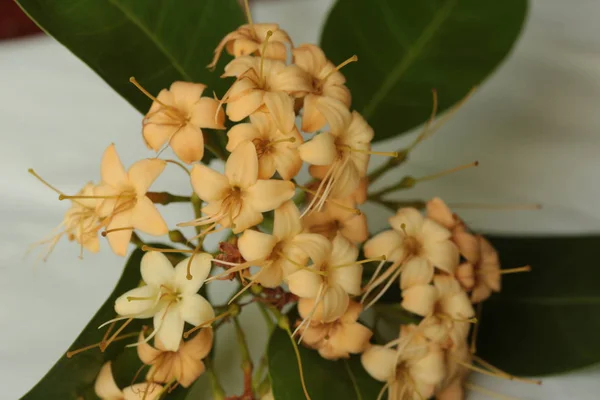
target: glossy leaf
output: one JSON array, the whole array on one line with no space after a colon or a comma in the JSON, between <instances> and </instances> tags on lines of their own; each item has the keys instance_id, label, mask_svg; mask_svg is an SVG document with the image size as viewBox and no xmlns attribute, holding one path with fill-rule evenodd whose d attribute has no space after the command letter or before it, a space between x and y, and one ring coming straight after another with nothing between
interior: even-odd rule
<instances>
[{"instance_id":1,"label":"glossy leaf","mask_svg":"<svg viewBox=\"0 0 600 400\"><path fill-rule=\"evenodd\" d=\"M212 59L213 51L223 36L244 22L243 14L236 0L142 0L17 0L26 13L46 31L64 45L102 77L107 83L142 113L146 113L151 102L129 82L129 77L134 76L150 92L156 94L176 80L200 82L209 85L208 96L215 89L220 96L224 93L227 83L219 79L220 71L211 72L205 67Z\"/></svg>"},{"instance_id":2,"label":"glossy leaf","mask_svg":"<svg viewBox=\"0 0 600 400\"><path fill-rule=\"evenodd\" d=\"M31 400L62 399L67 400L96 399L93 388L97 374L104 363L109 360L115 360L123 351L125 345L137 341L137 337L113 342L103 353L97 347L75 355L71 358L61 357L41 381L22 397L22 400ZM70 351L101 342L107 329L97 329L100 325L116 316L114 310L114 303L117 297L138 285L141 279L140 270L140 262L144 252L140 249L136 249L129 258L122 275L112 293L70 347ZM143 324L149 322L142 320L134 320L122 331L121 335L140 331ZM124 369L115 377L117 381L129 381L141 364L137 364L132 372ZM180 255L171 253L175 260ZM136 354L129 349L129 354Z\"/></svg>"},{"instance_id":3,"label":"glossy leaf","mask_svg":"<svg viewBox=\"0 0 600 400\"><path fill-rule=\"evenodd\" d=\"M484 305L478 343L478 354L493 364L514 374L527 375L539 375L559 373L591 365L600 362L600 342L597 337L600 330L600 269L597 264L600 257L600 236L586 236L582 237L491 237L492 242L499 252L503 268L510 268L530 264L533 272L504 276L502 293L493 295Z\"/></svg>"},{"instance_id":4,"label":"glossy leaf","mask_svg":"<svg viewBox=\"0 0 600 400\"><path fill-rule=\"evenodd\" d=\"M478 0L379 0L371 2L362 0L339 0L329 15L322 36L322 46L329 58L335 63L339 63L353 55L358 55L359 61L343 68L353 99L353 107L363 115L376 131L375 140L381 140L403 133L425 121L431 113L433 88L439 93L439 112L457 103L474 87L479 85L505 58L516 41L526 16L527 0L484 1Z\"/></svg>"},{"instance_id":5,"label":"glossy leaf","mask_svg":"<svg viewBox=\"0 0 600 400\"><path fill-rule=\"evenodd\" d=\"M383 385L369 376L363 368L360 362L360 357L354 356L347 360L330 361L324 359L315 351L299 345L303 369L308 392L312 400L330 400L334 394L336 398L347 400L365 400L376 399ZM271 336L268 347L269 372L273 393L276 400L306 400L302 389L296 357L288 334L283 329L276 329Z\"/></svg>"}]
</instances>

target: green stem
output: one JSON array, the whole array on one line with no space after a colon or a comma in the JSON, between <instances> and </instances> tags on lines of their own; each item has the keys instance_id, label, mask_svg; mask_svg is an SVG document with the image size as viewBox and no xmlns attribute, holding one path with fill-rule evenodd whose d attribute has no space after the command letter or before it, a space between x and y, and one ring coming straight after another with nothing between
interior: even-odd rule
<instances>
[{"instance_id":1,"label":"green stem","mask_svg":"<svg viewBox=\"0 0 600 400\"><path fill-rule=\"evenodd\" d=\"M211 356L204 359L205 366L211 382L212 398L215 400L225 400L225 392L219 380L214 367L213 360Z\"/></svg>"},{"instance_id":2,"label":"green stem","mask_svg":"<svg viewBox=\"0 0 600 400\"><path fill-rule=\"evenodd\" d=\"M130 241L135 245L140 248L142 248L145 244L145 242L139 237L135 231L132 234Z\"/></svg>"},{"instance_id":3,"label":"green stem","mask_svg":"<svg viewBox=\"0 0 600 400\"><path fill-rule=\"evenodd\" d=\"M397 183L393 185L384 188L374 193L368 195L369 200L381 199L385 195L396 191L408 189L414 187L418 180L411 176L405 176Z\"/></svg>"},{"instance_id":4,"label":"green stem","mask_svg":"<svg viewBox=\"0 0 600 400\"><path fill-rule=\"evenodd\" d=\"M253 397L253 382L252 378L253 374L253 365L244 331L243 330L239 321L237 315L233 320L236 332L237 343L240 350L241 360L241 368L243 372L244 378L244 397Z\"/></svg>"},{"instance_id":5,"label":"green stem","mask_svg":"<svg viewBox=\"0 0 600 400\"><path fill-rule=\"evenodd\" d=\"M178 243L188 247L189 248L194 250L195 246L190 242L180 230L173 230L169 231L169 239L174 243Z\"/></svg>"},{"instance_id":6,"label":"green stem","mask_svg":"<svg viewBox=\"0 0 600 400\"><path fill-rule=\"evenodd\" d=\"M397 201L389 200L385 200L380 198L374 197L369 197L369 201L379 204L389 209L390 211L395 212L400 208L411 207L411 208L424 209L426 205L426 202L421 200Z\"/></svg>"},{"instance_id":7,"label":"green stem","mask_svg":"<svg viewBox=\"0 0 600 400\"><path fill-rule=\"evenodd\" d=\"M195 192L191 197L191 202L193 207L195 219L198 219L202 217L202 201ZM198 238L198 248L202 248L204 237L205 236L202 236ZM195 229L197 234L200 235L202 231L202 227L200 226L196 226Z\"/></svg>"},{"instance_id":8,"label":"green stem","mask_svg":"<svg viewBox=\"0 0 600 400\"><path fill-rule=\"evenodd\" d=\"M152 202L157 204L166 205L171 203L175 203L190 202L192 197L186 196L174 195L168 192L147 192L146 195Z\"/></svg>"}]
</instances>

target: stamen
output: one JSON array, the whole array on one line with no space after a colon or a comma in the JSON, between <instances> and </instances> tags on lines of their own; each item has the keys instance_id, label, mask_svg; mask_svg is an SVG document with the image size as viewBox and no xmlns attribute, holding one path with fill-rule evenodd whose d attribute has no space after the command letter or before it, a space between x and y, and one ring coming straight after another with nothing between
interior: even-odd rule
<instances>
[{"instance_id":1,"label":"stamen","mask_svg":"<svg viewBox=\"0 0 600 400\"><path fill-rule=\"evenodd\" d=\"M305 381L302 364L301 357L297 344L293 338L288 326L286 330L293 346L298 365L301 384L306 400L312 400L308 392Z\"/></svg>"},{"instance_id":2,"label":"stamen","mask_svg":"<svg viewBox=\"0 0 600 400\"><path fill-rule=\"evenodd\" d=\"M98 347L102 348L103 341L88 346L86 346L76 350L66 352L66 356L67 358L71 358L76 355L85 351ZM134 337L139 335L139 332L132 332L112 339L113 342L129 338Z\"/></svg>"},{"instance_id":3,"label":"stamen","mask_svg":"<svg viewBox=\"0 0 600 400\"><path fill-rule=\"evenodd\" d=\"M479 328L481 320L482 312L483 302L481 302L477 304L476 313L476 317L478 321L473 328L472 337L471 335L470 351L473 356L476 352L477 340L479 332Z\"/></svg>"},{"instance_id":4,"label":"stamen","mask_svg":"<svg viewBox=\"0 0 600 400\"><path fill-rule=\"evenodd\" d=\"M484 388L470 383L465 383L465 388L485 395L500 400L520 400L520 399L503 395Z\"/></svg>"},{"instance_id":5,"label":"stamen","mask_svg":"<svg viewBox=\"0 0 600 400\"><path fill-rule=\"evenodd\" d=\"M106 230L102 232L101 233L102 236L105 237L110 233L116 232L119 231L130 230L132 231L136 228L132 227L120 227L122 228L117 228Z\"/></svg>"},{"instance_id":6,"label":"stamen","mask_svg":"<svg viewBox=\"0 0 600 400\"><path fill-rule=\"evenodd\" d=\"M502 269L500 270L500 274L508 274L525 272L529 272L532 270L531 266L527 265L522 267L507 269Z\"/></svg>"},{"instance_id":7,"label":"stamen","mask_svg":"<svg viewBox=\"0 0 600 400\"><path fill-rule=\"evenodd\" d=\"M183 337L186 339L193 333L202 328L208 326L222 318L226 317L231 314L232 310L228 310L218 315L212 319L208 320L201 324L200 324L193 328L183 333Z\"/></svg>"},{"instance_id":8,"label":"stamen","mask_svg":"<svg viewBox=\"0 0 600 400\"><path fill-rule=\"evenodd\" d=\"M385 293L389 288L398 278L403 268L398 268L398 269L390 278L386 284L374 298L365 306L363 310L367 310L369 308L379 300Z\"/></svg>"},{"instance_id":9,"label":"stamen","mask_svg":"<svg viewBox=\"0 0 600 400\"><path fill-rule=\"evenodd\" d=\"M129 78L130 83L131 83L137 87L140 91L150 99L155 102L159 104L163 107L167 109L174 109L174 107L170 106L167 105L163 103L150 93L138 83L134 76Z\"/></svg>"},{"instance_id":10,"label":"stamen","mask_svg":"<svg viewBox=\"0 0 600 400\"><path fill-rule=\"evenodd\" d=\"M386 383L381 389L378 395L376 400L382 400L384 394L389 388L390 384L391 383L387 382Z\"/></svg>"},{"instance_id":11,"label":"stamen","mask_svg":"<svg viewBox=\"0 0 600 400\"><path fill-rule=\"evenodd\" d=\"M384 152L368 150L354 148L350 146L346 145L342 146L340 146L348 149L351 151L366 154L384 156L396 158L399 156L399 152Z\"/></svg>"},{"instance_id":12,"label":"stamen","mask_svg":"<svg viewBox=\"0 0 600 400\"><path fill-rule=\"evenodd\" d=\"M366 259L359 261L351 262L343 264L330 267L330 268L334 269L346 267L356 265L358 265L374 261L386 261L386 258L383 254L383 256L367 259Z\"/></svg>"},{"instance_id":13,"label":"stamen","mask_svg":"<svg viewBox=\"0 0 600 400\"><path fill-rule=\"evenodd\" d=\"M273 33L270 29L269 31L267 31L265 39L261 50L260 69L259 73L259 77L261 84L264 84L264 79L263 75L264 69L264 62L266 49L268 42L271 37Z\"/></svg>"},{"instance_id":14,"label":"stamen","mask_svg":"<svg viewBox=\"0 0 600 400\"><path fill-rule=\"evenodd\" d=\"M436 179L450 174L456 172L464 170L472 167L476 167L480 164L479 163L478 161L474 161L474 162L456 167L447 170L431 175L420 178L414 179L418 182L419 182Z\"/></svg>"},{"instance_id":15,"label":"stamen","mask_svg":"<svg viewBox=\"0 0 600 400\"><path fill-rule=\"evenodd\" d=\"M353 62L357 62L358 61L358 57L357 55L353 55L353 56L343 62L330 71L324 78L320 79L320 82L324 82L332 75L336 72L337 72L342 68L347 65Z\"/></svg>"},{"instance_id":16,"label":"stamen","mask_svg":"<svg viewBox=\"0 0 600 400\"><path fill-rule=\"evenodd\" d=\"M100 350L103 352L128 325L128 324L132 322L134 318L130 317L132 318L127 319L121 326L105 343L100 345Z\"/></svg>"},{"instance_id":17,"label":"stamen","mask_svg":"<svg viewBox=\"0 0 600 400\"><path fill-rule=\"evenodd\" d=\"M490 204L468 203L450 203L447 205L451 208L479 209L492 210L538 210L542 209L542 204Z\"/></svg>"},{"instance_id":18,"label":"stamen","mask_svg":"<svg viewBox=\"0 0 600 400\"><path fill-rule=\"evenodd\" d=\"M146 245L142 245L142 251L152 251L164 253L192 253L196 250L186 249L169 249L157 248Z\"/></svg>"},{"instance_id":19,"label":"stamen","mask_svg":"<svg viewBox=\"0 0 600 400\"><path fill-rule=\"evenodd\" d=\"M362 213L359 209L347 206L334 199L325 199L325 202L327 202L335 205L356 215L362 215ZM316 198L320 195L318 195L318 190L317 192L308 188L304 186L296 185L297 188L311 194Z\"/></svg>"},{"instance_id":20,"label":"stamen","mask_svg":"<svg viewBox=\"0 0 600 400\"><path fill-rule=\"evenodd\" d=\"M454 362L462 366L475 372L494 377L509 380L517 380L514 376L504 373L496 372L492 372L487 370L462 361L454 357L450 356ZM527 380L522 380L518 379L521 381L532 384L541 385L541 381Z\"/></svg>"},{"instance_id":21,"label":"stamen","mask_svg":"<svg viewBox=\"0 0 600 400\"><path fill-rule=\"evenodd\" d=\"M274 141L270 142L269 145L271 146L275 144L286 142L294 143L296 142L296 138L294 137L290 137L285 139L281 139Z\"/></svg>"},{"instance_id":22,"label":"stamen","mask_svg":"<svg viewBox=\"0 0 600 400\"><path fill-rule=\"evenodd\" d=\"M445 314L436 314L437 317L455 322L466 322L474 324L477 324L478 320L474 317L470 318L455 318L449 315Z\"/></svg>"},{"instance_id":23,"label":"stamen","mask_svg":"<svg viewBox=\"0 0 600 400\"><path fill-rule=\"evenodd\" d=\"M126 298L128 302L135 301L152 300L156 297L143 297L127 296Z\"/></svg>"},{"instance_id":24,"label":"stamen","mask_svg":"<svg viewBox=\"0 0 600 400\"><path fill-rule=\"evenodd\" d=\"M169 159L165 159L164 161L178 166L185 171L188 176L191 176L191 174L189 170L181 163L175 160Z\"/></svg>"},{"instance_id":25,"label":"stamen","mask_svg":"<svg viewBox=\"0 0 600 400\"><path fill-rule=\"evenodd\" d=\"M248 0L244 0L244 3L246 15L248 22L249 25L253 25L253 22L249 6L249 2Z\"/></svg>"},{"instance_id":26,"label":"stamen","mask_svg":"<svg viewBox=\"0 0 600 400\"><path fill-rule=\"evenodd\" d=\"M30 169L29 167L28 172L35 177L47 187L49 188L60 195L64 195L62 192L50 184L40 176L31 168Z\"/></svg>"},{"instance_id":27,"label":"stamen","mask_svg":"<svg viewBox=\"0 0 600 400\"><path fill-rule=\"evenodd\" d=\"M60 194L59 196L59 200L72 199L109 199L130 198L134 198L137 196L133 195L125 195L123 194L106 196L86 195L68 195Z\"/></svg>"},{"instance_id":28,"label":"stamen","mask_svg":"<svg viewBox=\"0 0 600 400\"><path fill-rule=\"evenodd\" d=\"M510 374L502 370L479 357L473 354L473 359L480 364L485 367L495 372L505 375L507 379L509 379L526 383L539 385L543 384L541 380L537 380L519 377Z\"/></svg>"}]
</instances>

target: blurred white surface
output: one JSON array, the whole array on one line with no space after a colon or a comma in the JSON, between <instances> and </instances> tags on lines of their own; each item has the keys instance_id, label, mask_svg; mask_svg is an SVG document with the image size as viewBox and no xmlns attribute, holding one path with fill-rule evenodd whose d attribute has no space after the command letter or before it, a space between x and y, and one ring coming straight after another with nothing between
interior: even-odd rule
<instances>
[{"instance_id":1,"label":"blurred white surface","mask_svg":"<svg viewBox=\"0 0 600 400\"><path fill-rule=\"evenodd\" d=\"M49 38L39 37L0 43L0 131L2 135L0 181L0 219L3 225L0 243L0 365L1 399L17 399L39 380L67 348L109 294L119 275L124 261L110 252L105 244L100 255L87 255L83 262L77 259L77 247L62 242L47 263L33 267L35 256L23 261L27 245L45 236L60 220L67 205L26 173L30 166L65 192L74 192L88 180L98 180L99 157L110 142L114 142L126 165L150 155L141 141L140 126L141 116L68 51ZM487 211L465 210L462 214L474 228L503 232L599 232L600 214L598 210L600 166L597 155L600 148L600 112L600 32L597 21L600 16L600 1L534 0L527 25L516 51L436 137L420 146L402 172L420 176L477 159L481 167L422 184L407 196L413 198L445 197L449 202L544 203L543 211ZM598 399L600 388L600 370L596 368L546 380L540 388L476 376L472 379L477 385L521 399ZM318 41L319 29L332 0L305 0L286 2L266 2L254 8L255 21L279 21L297 43ZM217 364L223 380L238 388L240 378L232 331L226 328L219 339ZM266 332L255 309L242 314L255 357L262 351ZM187 187L186 177L173 168L158 180L155 187L183 194ZM190 218L186 205L168 208L166 217L173 224ZM372 230L381 229L387 215L382 209L367 207ZM405 139L379 144L380 148L398 148ZM212 286L210 292L225 297L222 287ZM485 399L482 394L472 394L469 399Z\"/></svg>"}]
</instances>

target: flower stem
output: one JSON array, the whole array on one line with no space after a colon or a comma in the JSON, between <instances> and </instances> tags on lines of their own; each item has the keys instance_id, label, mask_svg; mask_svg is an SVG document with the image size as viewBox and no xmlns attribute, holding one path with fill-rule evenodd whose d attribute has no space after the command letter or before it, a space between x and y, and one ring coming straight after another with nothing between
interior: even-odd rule
<instances>
[{"instance_id":1,"label":"flower stem","mask_svg":"<svg viewBox=\"0 0 600 400\"><path fill-rule=\"evenodd\" d=\"M145 245L145 242L136 234L138 233L133 232L130 240L131 242L132 243L138 247L141 248Z\"/></svg>"},{"instance_id":2,"label":"flower stem","mask_svg":"<svg viewBox=\"0 0 600 400\"><path fill-rule=\"evenodd\" d=\"M210 379L212 392L212 398L215 400L225 400L225 392L219 380L214 367L213 360L210 356L204 359L205 367Z\"/></svg>"},{"instance_id":3,"label":"flower stem","mask_svg":"<svg viewBox=\"0 0 600 400\"><path fill-rule=\"evenodd\" d=\"M169 239L174 243L178 243L186 246L193 250L195 250L195 246L190 242L180 230L173 230L169 231Z\"/></svg>"},{"instance_id":4,"label":"flower stem","mask_svg":"<svg viewBox=\"0 0 600 400\"><path fill-rule=\"evenodd\" d=\"M384 188L376 192L369 195L369 199L379 199L385 195L396 191L408 189L412 188L416 184L417 180L410 176L406 176L397 183L393 185Z\"/></svg>"},{"instance_id":5,"label":"flower stem","mask_svg":"<svg viewBox=\"0 0 600 400\"><path fill-rule=\"evenodd\" d=\"M146 195L152 202L157 204L166 205L172 203L191 202L191 196L184 196L174 195L168 192L162 192L147 192Z\"/></svg>"},{"instance_id":6,"label":"flower stem","mask_svg":"<svg viewBox=\"0 0 600 400\"><path fill-rule=\"evenodd\" d=\"M240 350L241 360L241 367L243 372L244 378L244 389L243 393L242 398L253 398L253 388L252 381L253 369L253 365L249 351L247 341L243 330L239 321L238 317L234 317L233 320L235 328L237 341Z\"/></svg>"}]
</instances>

